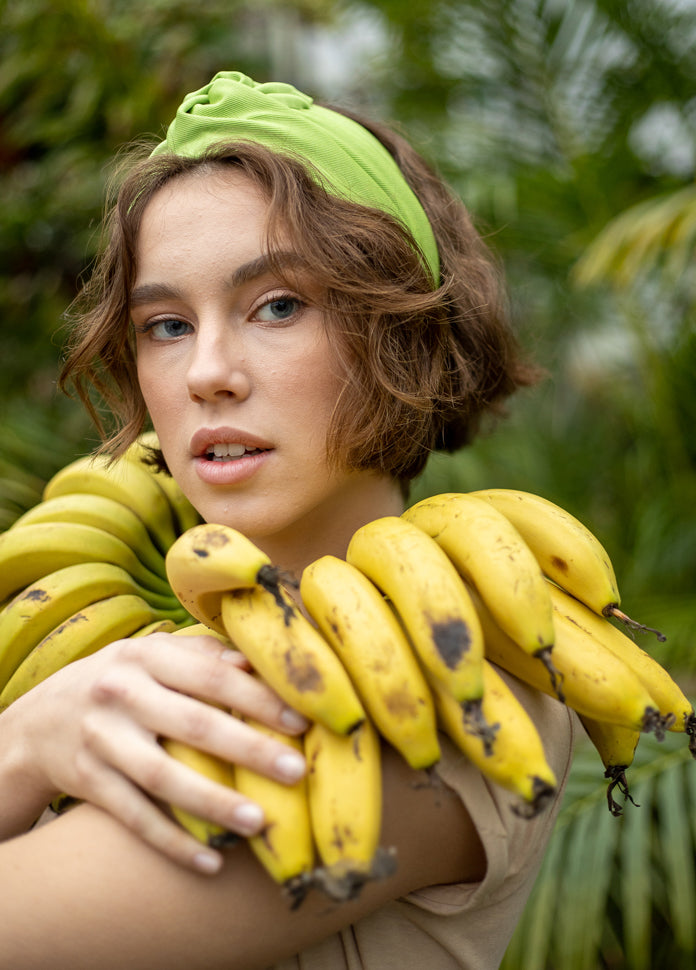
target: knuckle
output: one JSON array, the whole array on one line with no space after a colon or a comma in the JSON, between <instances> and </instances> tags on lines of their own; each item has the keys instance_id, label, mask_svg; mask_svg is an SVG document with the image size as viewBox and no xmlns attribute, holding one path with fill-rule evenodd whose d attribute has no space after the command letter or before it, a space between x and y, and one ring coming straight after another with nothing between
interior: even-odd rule
<instances>
[{"instance_id":1,"label":"knuckle","mask_svg":"<svg viewBox=\"0 0 696 970\"><path fill-rule=\"evenodd\" d=\"M211 725L211 711L206 709L206 705L199 703L195 709L188 711L183 720L182 725L182 731L187 741L194 745L207 739L210 733Z\"/></svg>"},{"instance_id":2,"label":"knuckle","mask_svg":"<svg viewBox=\"0 0 696 970\"><path fill-rule=\"evenodd\" d=\"M87 750L91 751L98 748L101 737L101 733L99 719L92 711L83 717L80 724L80 731L82 743Z\"/></svg>"},{"instance_id":3,"label":"knuckle","mask_svg":"<svg viewBox=\"0 0 696 970\"><path fill-rule=\"evenodd\" d=\"M168 767L165 758L153 754L140 769L139 774L139 785L154 795L162 795L165 791L166 776Z\"/></svg>"},{"instance_id":4,"label":"knuckle","mask_svg":"<svg viewBox=\"0 0 696 970\"><path fill-rule=\"evenodd\" d=\"M90 693L90 698L98 704L112 704L127 701L130 692L128 684L112 669L103 672L96 677L91 686Z\"/></svg>"},{"instance_id":5,"label":"knuckle","mask_svg":"<svg viewBox=\"0 0 696 970\"><path fill-rule=\"evenodd\" d=\"M147 805L143 803L140 799L130 799L123 802L120 808L120 818L123 824L130 830L146 838L151 830L151 821L148 817Z\"/></svg>"},{"instance_id":6,"label":"knuckle","mask_svg":"<svg viewBox=\"0 0 696 970\"><path fill-rule=\"evenodd\" d=\"M83 792L94 785L95 777L95 767L93 759L88 751L80 749L75 754L72 767L78 791Z\"/></svg>"},{"instance_id":7,"label":"knuckle","mask_svg":"<svg viewBox=\"0 0 696 970\"><path fill-rule=\"evenodd\" d=\"M114 642L111 646L116 658L120 661L126 663L131 663L135 661L139 661L142 655L142 643L139 643L137 638L126 638Z\"/></svg>"}]
</instances>

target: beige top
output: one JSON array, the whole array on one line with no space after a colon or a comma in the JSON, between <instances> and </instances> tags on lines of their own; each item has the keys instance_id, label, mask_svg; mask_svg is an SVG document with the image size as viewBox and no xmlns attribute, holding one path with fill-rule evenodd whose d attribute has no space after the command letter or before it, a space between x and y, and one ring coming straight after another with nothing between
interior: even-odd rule
<instances>
[{"instance_id":1,"label":"beige top","mask_svg":"<svg viewBox=\"0 0 696 970\"><path fill-rule=\"evenodd\" d=\"M463 970L494 970L498 967L535 880L557 814L570 765L574 735L575 715L561 703L522 685L501 671L527 710L541 733L549 762L559 781L559 793L554 803L533 820L522 819L510 809L516 798L487 780L447 739L443 739L443 756L437 770L442 780L459 794L479 832L487 858L487 872L481 883L434 886L407 895L299 954L275 965L272 970Z\"/></svg>"}]
</instances>

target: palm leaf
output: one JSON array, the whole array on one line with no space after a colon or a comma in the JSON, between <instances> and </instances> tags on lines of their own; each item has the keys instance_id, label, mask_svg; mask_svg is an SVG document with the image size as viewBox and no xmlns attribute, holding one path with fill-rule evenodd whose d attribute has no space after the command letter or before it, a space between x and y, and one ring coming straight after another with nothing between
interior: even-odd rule
<instances>
[{"instance_id":1,"label":"palm leaf","mask_svg":"<svg viewBox=\"0 0 696 970\"><path fill-rule=\"evenodd\" d=\"M618 970L646 970L667 960L680 967L696 956L696 886L693 873L696 856L696 771L682 734L672 734L662 743L649 736L643 736L628 776L635 805L627 803L620 818L611 817L606 804L606 784L594 749L583 741L579 744L562 808L536 884L502 964L500 970L592 970L609 965Z\"/></svg>"},{"instance_id":2,"label":"palm leaf","mask_svg":"<svg viewBox=\"0 0 696 970\"><path fill-rule=\"evenodd\" d=\"M664 258L670 275L677 276L692 262L696 238L696 185L690 185L665 195L636 204L612 219L587 248L574 267L573 276L577 285L586 286L606 280L620 287L627 286L654 267Z\"/></svg>"}]
</instances>

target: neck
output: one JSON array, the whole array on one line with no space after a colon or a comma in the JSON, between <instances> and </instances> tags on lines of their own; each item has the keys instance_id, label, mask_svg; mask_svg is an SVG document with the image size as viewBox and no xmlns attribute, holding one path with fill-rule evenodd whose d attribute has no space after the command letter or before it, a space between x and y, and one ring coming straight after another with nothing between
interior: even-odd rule
<instances>
[{"instance_id":1,"label":"neck","mask_svg":"<svg viewBox=\"0 0 696 970\"><path fill-rule=\"evenodd\" d=\"M405 505L399 484L389 477L373 475L356 490L349 489L338 504L332 503L329 507L312 510L311 520L294 522L291 528L280 534L255 539L256 544L270 557L273 562L298 580L307 565L321 556L330 554L345 559L348 544L354 532L369 521L385 516L400 515Z\"/></svg>"}]
</instances>

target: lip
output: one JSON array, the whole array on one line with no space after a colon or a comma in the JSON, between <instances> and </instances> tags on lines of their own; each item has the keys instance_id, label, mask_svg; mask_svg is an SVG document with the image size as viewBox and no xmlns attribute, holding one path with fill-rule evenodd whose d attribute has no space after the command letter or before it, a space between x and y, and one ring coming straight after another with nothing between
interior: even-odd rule
<instances>
[{"instance_id":1,"label":"lip","mask_svg":"<svg viewBox=\"0 0 696 970\"><path fill-rule=\"evenodd\" d=\"M262 451L272 450L272 445L267 441L247 432L231 427L223 426L216 428L201 428L193 436L190 443L190 451L194 458L204 458L212 446L219 444L240 444L250 450L258 449Z\"/></svg>"},{"instance_id":2,"label":"lip","mask_svg":"<svg viewBox=\"0 0 696 970\"><path fill-rule=\"evenodd\" d=\"M249 480L266 464L274 450L272 445L264 439L239 429L223 426L216 428L201 428L192 437L190 447L199 479L207 485L219 487L232 487L241 485ZM240 444L254 452L231 461L211 461L206 456L213 444Z\"/></svg>"}]
</instances>

